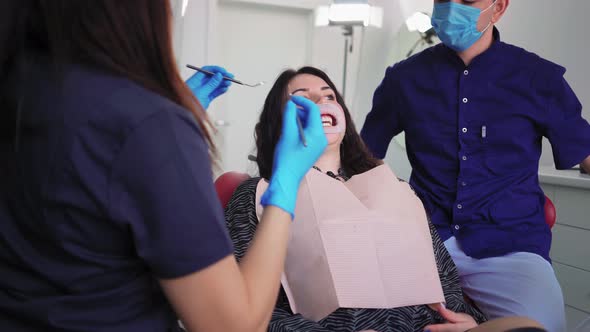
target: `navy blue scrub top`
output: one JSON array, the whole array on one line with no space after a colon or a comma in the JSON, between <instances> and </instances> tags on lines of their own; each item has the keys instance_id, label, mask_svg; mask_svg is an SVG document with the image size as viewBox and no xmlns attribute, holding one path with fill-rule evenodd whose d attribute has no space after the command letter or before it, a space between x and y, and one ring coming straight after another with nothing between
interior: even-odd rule
<instances>
[{"instance_id":1,"label":"navy blue scrub top","mask_svg":"<svg viewBox=\"0 0 590 332\"><path fill-rule=\"evenodd\" d=\"M177 327L176 317L157 283L157 278L175 278L200 270L234 252L225 226L223 212L214 190L208 148L195 121L189 112L169 100L126 79L107 75L77 66L65 67L65 75L60 84L45 66L33 65L26 84L18 152L10 135L2 134L0 175L0 331L174 331ZM13 122L3 117L1 128L13 130ZM11 89L19 85L14 80Z\"/></svg>"},{"instance_id":2,"label":"navy blue scrub top","mask_svg":"<svg viewBox=\"0 0 590 332\"><path fill-rule=\"evenodd\" d=\"M545 222L544 209L544 196L538 181L538 169L543 135L550 140L557 169L568 169L590 156L590 125L581 116L582 106L563 77L565 69L523 49L501 42L498 30L494 29L493 46L466 66L454 51L441 43L387 69L384 79L374 94L373 107L366 119L361 135L373 153L383 159L392 137L404 131L408 157L413 168L410 182L422 199L443 240L455 235L467 255L477 258L500 256L511 252L522 251L536 253L548 260L552 234Z\"/></svg>"}]
</instances>

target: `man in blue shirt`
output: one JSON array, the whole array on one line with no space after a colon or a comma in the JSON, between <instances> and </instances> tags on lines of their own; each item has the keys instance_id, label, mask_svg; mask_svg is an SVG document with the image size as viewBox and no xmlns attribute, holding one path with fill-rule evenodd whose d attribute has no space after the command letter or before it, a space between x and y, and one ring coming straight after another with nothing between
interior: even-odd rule
<instances>
[{"instance_id":1,"label":"man in blue shirt","mask_svg":"<svg viewBox=\"0 0 590 332\"><path fill-rule=\"evenodd\" d=\"M434 1L433 25L443 43L388 68L382 82L374 94L373 107L366 119L361 135L376 156L383 159L391 139L404 130L408 156L413 168L410 182L421 197L458 268L464 290L490 318L514 315L522 315L538 320L550 331L564 331L565 327L563 295L549 260L551 232L544 219L544 195L539 185L537 173L543 135L552 143L555 164L558 169L567 169L579 163L586 169L590 169L590 125L581 116L582 106L563 77L565 69L520 48L501 42L499 31L493 26L504 15L510 0Z\"/></svg>"}]
</instances>

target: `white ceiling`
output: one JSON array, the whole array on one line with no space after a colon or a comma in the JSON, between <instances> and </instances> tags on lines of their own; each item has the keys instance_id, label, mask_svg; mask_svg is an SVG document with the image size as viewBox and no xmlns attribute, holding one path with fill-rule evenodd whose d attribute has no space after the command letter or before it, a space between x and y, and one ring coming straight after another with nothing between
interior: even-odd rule
<instances>
[{"instance_id":1,"label":"white ceiling","mask_svg":"<svg viewBox=\"0 0 590 332\"><path fill-rule=\"evenodd\" d=\"M328 5L332 3L332 0L220 0L226 2L243 3L260 4L290 8L309 9L314 9L319 6L324 5ZM368 2L378 6L383 6L384 2L388 2L392 1L398 3L399 7L402 12L402 16L407 18L414 12L418 11L431 13L433 4L432 0L372 0Z\"/></svg>"},{"instance_id":2,"label":"white ceiling","mask_svg":"<svg viewBox=\"0 0 590 332\"><path fill-rule=\"evenodd\" d=\"M314 9L321 5L328 5L333 1L329 0L224 0L227 2L237 2L259 4L270 5L274 6L294 8L307 9Z\"/></svg>"}]
</instances>

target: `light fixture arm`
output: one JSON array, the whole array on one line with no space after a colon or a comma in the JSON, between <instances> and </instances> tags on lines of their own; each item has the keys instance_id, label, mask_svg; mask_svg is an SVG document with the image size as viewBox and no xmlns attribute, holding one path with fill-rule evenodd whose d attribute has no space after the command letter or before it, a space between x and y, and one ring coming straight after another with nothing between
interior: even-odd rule
<instances>
[{"instance_id":1,"label":"light fixture arm","mask_svg":"<svg viewBox=\"0 0 590 332\"><path fill-rule=\"evenodd\" d=\"M349 52L352 53L353 49L353 32L354 30L352 25L346 25L342 27L343 29L343 34L345 42L344 50L343 73L342 93L342 97L345 98L347 78L348 56Z\"/></svg>"},{"instance_id":2,"label":"light fixture arm","mask_svg":"<svg viewBox=\"0 0 590 332\"><path fill-rule=\"evenodd\" d=\"M412 55L413 55L418 46L425 44L427 45L431 45L435 44L433 38L436 37L436 33L434 29L432 28L431 28L425 32L420 32L420 37L412 47L406 55L406 58L408 58Z\"/></svg>"}]
</instances>

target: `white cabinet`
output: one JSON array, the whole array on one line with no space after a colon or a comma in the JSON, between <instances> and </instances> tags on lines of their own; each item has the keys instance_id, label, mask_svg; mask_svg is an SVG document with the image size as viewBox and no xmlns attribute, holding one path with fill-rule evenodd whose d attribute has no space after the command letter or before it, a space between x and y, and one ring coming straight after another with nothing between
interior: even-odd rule
<instances>
[{"instance_id":1,"label":"white cabinet","mask_svg":"<svg viewBox=\"0 0 590 332\"><path fill-rule=\"evenodd\" d=\"M539 173L541 185L547 196L552 200L556 207L557 219L556 224L552 230L553 240L550 254L557 277L563 290L566 307L566 312L569 330L571 331L583 320L590 317L590 176L580 174L576 171L559 171L541 168Z\"/></svg>"}]
</instances>

